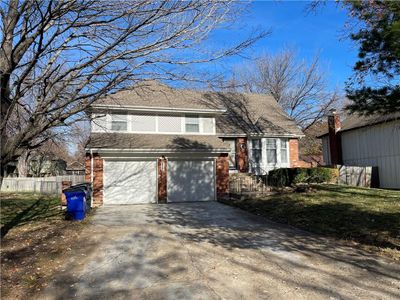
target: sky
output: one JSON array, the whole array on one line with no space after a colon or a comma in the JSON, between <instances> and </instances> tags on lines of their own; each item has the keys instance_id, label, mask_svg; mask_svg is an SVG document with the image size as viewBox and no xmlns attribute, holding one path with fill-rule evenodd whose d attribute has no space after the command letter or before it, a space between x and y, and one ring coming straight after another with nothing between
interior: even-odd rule
<instances>
[{"instance_id":1,"label":"sky","mask_svg":"<svg viewBox=\"0 0 400 300\"><path fill-rule=\"evenodd\" d=\"M352 73L352 67L357 58L357 45L349 39L344 37L344 26L348 19L346 11L336 6L335 2L329 2L315 12L307 13L306 9L309 2L301 1L256 1L251 4L248 12L241 17L236 27L228 31L222 30L214 32L211 39L217 43L224 44L246 37L255 28L271 29L272 33L244 53L246 58L238 57L225 60L223 64L216 67L228 70L233 67L239 66L247 59L259 56L263 53L276 53L287 47L296 50L299 59L311 60L315 54L319 52L321 65L326 72L330 89L338 88L343 90L346 80Z\"/></svg>"}]
</instances>

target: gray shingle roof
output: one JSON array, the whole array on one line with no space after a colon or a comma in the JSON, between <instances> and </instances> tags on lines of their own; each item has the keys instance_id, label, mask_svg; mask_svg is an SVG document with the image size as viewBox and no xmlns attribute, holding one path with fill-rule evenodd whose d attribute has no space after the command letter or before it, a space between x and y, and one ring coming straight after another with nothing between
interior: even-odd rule
<instances>
[{"instance_id":1,"label":"gray shingle roof","mask_svg":"<svg viewBox=\"0 0 400 300\"><path fill-rule=\"evenodd\" d=\"M349 115L345 115L345 119L341 123L341 127L340 132L351 130L363 127L382 123L387 122L394 120L400 120L400 111L392 114L380 115L362 116L357 114ZM328 134L328 128L327 128L317 136L321 137Z\"/></svg>"},{"instance_id":2,"label":"gray shingle roof","mask_svg":"<svg viewBox=\"0 0 400 300\"><path fill-rule=\"evenodd\" d=\"M103 105L132 106L141 106L156 107L175 108L216 109L224 109L219 103L215 103L203 97L203 93L194 90L174 89L166 85L156 81L144 81L131 88L108 96L96 102L95 106L99 104Z\"/></svg>"},{"instance_id":3,"label":"gray shingle roof","mask_svg":"<svg viewBox=\"0 0 400 300\"><path fill-rule=\"evenodd\" d=\"M205 97L217 97L226 108L227 112L220 116L216 120L218 133L227 134L256 134L285 135L302 136L303 134L301 130L296 124L282 109L272 96L261 94L220 93L206 93Z\"/></svg>"},{"instance_id":4,"label":"gray shingle roof","mask_svg":"<svg viewBox=\"0 0 400 300\"><path fill-rule=\"evenodd\" d=\"M176 108L209 109L226 109L226 113L217 117L217 134L262 134L302 136L303 133L293 120L288 117L272 96L261 94L224 93L212 92L205 92L181 89L174 89L158 82L152 81L145 81L128 90L115 93L95 103L98 105L137 106Z\"/></svg>"},{"instance_id":5,"label":"gray shingle roof","mask_svg":"<svg viewBox=\"0 0 400 300\"><path fill-rule=\"evenodd\" d=\"M87 148L119 149L134 149L157 150L186 151L199 151L206 152L218 149L229 151L229 146L216 136L200 135L180 135L146 134L116 133L92 133L88 145L87 143Z\"/></svg>"}]
</instances>

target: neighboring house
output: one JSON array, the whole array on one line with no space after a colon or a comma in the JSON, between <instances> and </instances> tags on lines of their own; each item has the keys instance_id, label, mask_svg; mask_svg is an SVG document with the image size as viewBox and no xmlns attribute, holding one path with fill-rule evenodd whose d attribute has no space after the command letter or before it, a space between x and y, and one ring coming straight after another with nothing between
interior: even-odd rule
<instances>
[{"instance_id":1,"label":"neighboring house","mask_svg":"<svg viewBox=\"0 0 400 300\"><path fill-rule=\"evenodd\" d=\"M255 174L264 174L273 168L298 166L298 140L303 134L296 125L282 110L273 98L265 95L203 92L188 90L173 89L161 83L146 81L129 90L111 95L93 105L90 112L93 118L90 139L86 148L86 180L92 182L94 190L93 199L94 205L111 204L150 203L215 200L228 194L229 188L229 172L251 172Z\"/></svg>"},{"instance_id":2,"label":"neighboring house","mask_svg":"<svg viewBox=\"0 0 400 300\"><path fill-rule=\"evenodd\" d=\"M75 161L67 165L66 170L66 174L69 175L84 175L85 173L85 167L84 163L81 163L77 161Z\"/></svg>"},{"instance_id":3,"label":"neighboring house","mask_svg":"<svg viewBox=\"0 0 400 300\"><path fill-rule=\"evenodd\" d=\"M300 159L306 163L310 167L316 167L324 165L322 150L322 145L321 140L316 137L322 132L326 132L328 127L327 122L323 122L319 121L308 127L304 132L305 137L301 139L299 145L300 151L299 155Z\"/></svg>"},{"instance_id":4,"label":"neighboring house","mask_svg":"<svg viewBox=\"0 0 400 300\"><path fill-rule=\"evenodd\" d=\"M323 154L325 163L329 165L370 166L378 168L379 182L380 187L385 188L400 188L400 113L395 113L387 115L373 116L365 117L357 115L348 115L342 123L340 117L335 111L328 118L328 128L318 136L322 139Z\"/></svg>"},{"instance_id":5,"label":"neighboring house","mask_svg":"<svg viewBox=\"0 0 400 300\"><path fill-rule=\"evenodd\" d=\"M28 176L33 177L45 177L50 176L65 175L66 171L67 163L63 160L54 156L49 155L41 156L43 155L38 155L33 158L29 160L28 167Z\"/></svg>"}]
</instances>

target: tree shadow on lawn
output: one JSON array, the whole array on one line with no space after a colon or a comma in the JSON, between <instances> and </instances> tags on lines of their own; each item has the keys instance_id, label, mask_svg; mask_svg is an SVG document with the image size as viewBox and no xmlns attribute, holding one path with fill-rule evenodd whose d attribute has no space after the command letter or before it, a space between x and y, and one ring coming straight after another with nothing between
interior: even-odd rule
<instances>
[{"instance_id":1,"label":"tree shadow on lawn","mask_svg":"<svg viewBox=\"0 0 400 300\"><path fill-rule=\"evenodd\" d=\"M345 203L333 200L329 202L316 203L311 201L315 196L304 194L303 199L294 199L287 195L272 196L266 199L256 199L234 200L224 201L226 204L238 207L255 214L264 216L271 220L290 225L312 232L344 239L354 240L363 244L400 250L400 212L382 212L369 210L350 203ZM336 194L333 199L343 197Z\"/></svg>"},{"instance_id":2,"label":"tree shadow on lawn","mask_svg":"<svg viewBox=\"0 0 400 300\"><path fill-rule=\"evenodd\" d=\"M12 228L34 221L57 219L62 218L63 214L60 204L56 198L41 197L36 200L29 200L9 199L1 201L1 218L2 220L1 235L2 240Z\"/></svg>"}]
</instances>

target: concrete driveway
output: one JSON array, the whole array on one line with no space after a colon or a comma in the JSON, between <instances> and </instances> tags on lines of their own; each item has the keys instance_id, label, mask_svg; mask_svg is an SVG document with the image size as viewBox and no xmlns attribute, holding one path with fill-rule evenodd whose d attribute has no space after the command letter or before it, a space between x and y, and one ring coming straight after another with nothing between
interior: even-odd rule
<instances>
[{"instance_id":1,"label":"concrete driveway","mask_svg":"<svg viewBox=\"0 0 400 300\"><path fill-rule=\"evenodd\" d=\"M82 245L72 256L71 261L45 291L40 299L68 299L75 297L82 299L270 299L400 299L400 264L373 256L339 242L306 233L283 225L279 225L237 209L214 202L159 205L146 205L103 207L97 210L81 241L76 241Z\"/></svg>"}]
</instances>

